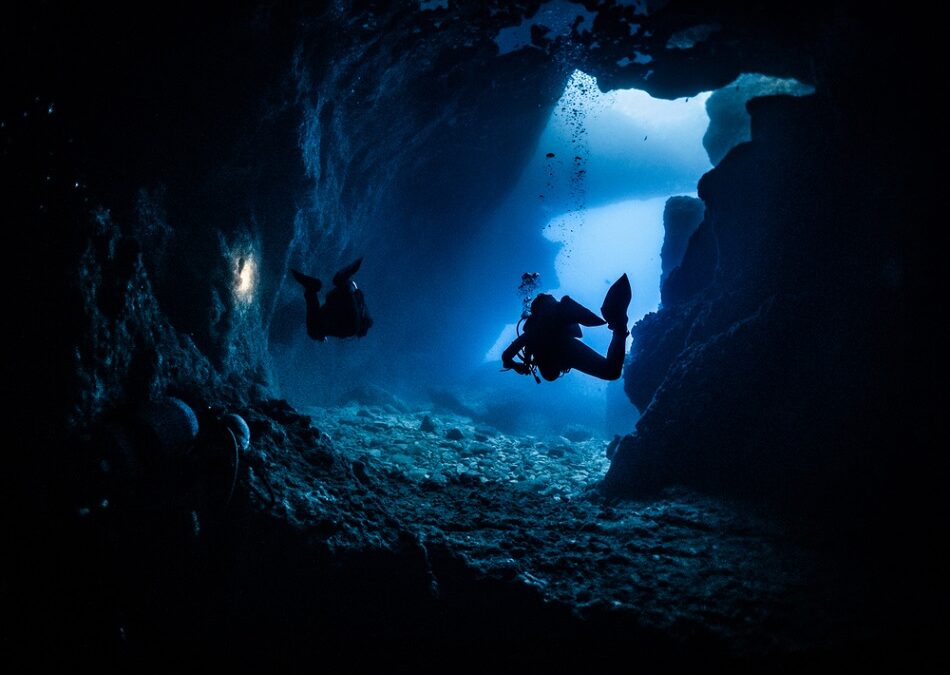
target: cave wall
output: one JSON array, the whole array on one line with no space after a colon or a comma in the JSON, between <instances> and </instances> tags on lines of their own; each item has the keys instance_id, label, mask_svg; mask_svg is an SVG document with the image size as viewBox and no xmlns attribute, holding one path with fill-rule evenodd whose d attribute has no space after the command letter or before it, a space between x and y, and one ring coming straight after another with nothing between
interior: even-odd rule
<instances>
[{"instance_id":1,"label":"cave wall","mask_svg":"<svg viewBox=\"0 0 950 675\"><path fill-rule=\"evenodd\" d=\"M485 222L515 184L566 79L565 66L553 63L536 49L497 59L492 26L501 26L512 11L474 2L452 11L420 11L411 3L371 6L361 13L329 12L303 29L297 61L302 113L301 149L312 184L306 195L287 261L326 278L340 265L360 255L366 258L357 280L365 290L376 325L358 349L300 343L299 321L303 311L299 288L291 282L282 289L271 330L283 387L305 400L321 390L341 392L367 380L391 387L452 358L445 335L468 335L471 318L459 311L477 292L490 296L498 280L489 278L478 292L465 276Z\"/></svg>"},{"instance_id":2,"label":"cave wall","mask_svg":"<svg viewBox=\"0 0 950 675\"><path fill-rule=\"evenodd\" d=\"M390 5L369 3L357 12L328 11L305 26L297 61L303 111L302 150L313 184L304 200L288 261L323 275L360 253L368 256L360 275L378 323L360 351L336 347L314 350L296 330L303 307L296 285L284 283L270 329L282 386L303 401L315 389L314 380L338 389L362 378L392 386L431 371L433 364L447 364L437 379L452 378L454 365L470 350L465 341L489 346L495 338L480 309L488 298L511 299L517 280L492 273L492 261L521 250L528 270L546 267L537 252L545 253L535 222L508 223L492 249L481 236L491 214L515 183L570 73L578 68L599 76L602 87L640 87L658 96L688 96L735 80L741 64L786 76L810 77L813 26L794 18L800 7L786 13L746 15L727 3L715 10L667 6L648 16L642 7L590 1L576 7L596 17L562 32L533 27L531 46L499 56L495 36L538 15L540 1L513 6L508 3L453 3L420 13L413 3ZM707 20L710 25L731 24L729 30L713 31L690 48L666 48L683 30ZM648 64L628 59L638 49L655 55ZM768 38L798 45L794 50L777 51ZM448 335L461 336L457 344L443 337Z\"/></svg>"},{"instance_id":3,"label":"cave wall","mask_svg":"<svg viewBox=\"0 0 950 675\"><path fill-rule=\"evenodd\" d=\"M397 363L411 345L417 361L432 362L417 338L433 331L464 333L472 324L444 325L437 308L479 294L492 296L505 282L491 279L479 290L476 275L461 280L452 274L482 222L512 186L570 72L578 67L601 77L602 86L640 86L657 95L679 97L735 79L740 66L803 77L810 69L811 25L772 13L739 20L739 11L728 3L704 13L688 2L654 7L588 2L583 6L594 18L560 33L534 26L528 47L499 56L495 36L537 14L540 1L520 4L459 2L424 11L416 3L335 5L253 4L229 12L175 5L134 11L40 6L20 8L4 45L11 60L25 65L8 73L6 118L52 104L56 161L70 168L52 179L80 183L86 209L105 208L125 235L137 239L155 297L174 328L187 336L223 376L271 380L269 341L286 342L299 323L302 303L285 273L290 263L325 273L360 252L369 256L363 284L375 290L379 324L396 327L388 339L364 351L382 365ZM234 295L238 268L249 258L256 263L256 286L250 309ZM666 48L683 29L705 21L722 26L688 48ZM425 292L404 292L390 279L407 268ZM84 245L78 240L64 256L63 268L76 267ZM49 167L36 160L34 175L20 182L44 181ZM799 46L779 52L766 44L771 36ZM625 59L636 49L655 54L647 64ZM35 205L23 200L24 221L31 222ZM60 330L83 332L79 323Z\"/></svg>"},{"instance_id":4,"label":"cave wall","mask_svg":"<svg viewBox=\"0 0 950 675\"><path fill-rule=\"evenodd\" d=\"M709 119L709 126L702 141L712 164L716 165L736 145L750 140L750 121L746 109L746 104L751 98L782 94L801 95L813 93L813 88L791 79L779 79L752 73L744 73L734 82L712 93L706 103L706 108Z\"/></svg>"},{"instance_id":5,"label":"cave wall","mask_svg":"<svg viewBox=\"0 0 950 675\"><path fill-rule=\"evenodd\" d=\"M604 484L607 493L645 496L667 485L685 484L710 492L779 506L818 525L864 529L879 517L891 522L928 507L934 475L930 469L941 426L936 417L933 369L941 369L940 327L934 320L937 282L935 260L922 246L932 223L933 176L920 170L921 153L933 133L928 110L910 101L923 73L911 77L895 62L867 54L874 70L851 50L888 45L908 60L918 47L892 45L871 19L842 30L837 47L820 66L827 78L812 97L769 96L750 100L751 141L734 148L700 181L699 194L706 207L706 218L690 241L682 264L663 286L663 308L637 325L625 375L627 392L643 413L635 433L622 442ZM867 96L889 74L895 89L868 106Z\"/></svg>"},{"instance_id":6,"label":"cave wall","mask_svg":"<svg viewBox=\"0 0 950 675\"><path fill-rule=\"evenodd\" d=\"M464 226L491 210L476 164L495 167L500 191L532 143L524 128L539 127L571 68L597 74L603 87L640 86L657 95L684 96L731 82L745 69L815 83L817 95L752 100L751 142L735 147L699 185L706 216L664 287L663 308L636 326L625 389L643 413L635 433L621 442L603 486L608 496L646 498L673 484L774 505L819 525L851 519L875 558L898 562L894 594L908 578L925 591L946 565L934 547L944 479L935 460L945 437L940 391L945 372L945 278L938 234L942 177L929 167L946 134L926 96L937 80L938 22L922 13L881 14L846 3L671 2L644 17L633 4L585 2L598 13L590 31L557 36L534 30L532 46L498 60L490 43L494 29L517 24L540 3L452 3L422 18L383 3L265 5L223 13L180 5L107 9L20 4L3 26L4 96L0 102L0 176L8 209L3 235L7 352L2 371L5 423L4 516L13 568L5 577L4 636L25 631L46 649L64 631L78 650L99 648L72 619L113 610L111 594L166 589L141 605L189 638L230 629L273 646L295 640L305 622L259 627L259 617L287 617L271 590L312 580L314 533L287 535L287 521L246 503L221 551L250 552L236 561L213 558L195 571L190 503L171 509L180 481L174 469L154 486L114 477L143 507L97 514L117 518L94 542L74 507L99 467L80 465L79 445L101 457L87 429L111 414L129 418L145 401L172 393L201 409L221 405L239 407L283 462L331 466L342 482L349 467L322 448L310 422L279 402L244 408L275 395L267 338L280 339L287 264L330 266L363 249L402 266L418 264L404 243L445 256L421 266L428 275L466 250ZM324 578L331 602L353 613L347 592L389 594L379 616L396 616L424 593L418 543L374 565L325 552L344 570ZM259 261L258 291L249 305L233 291L241 257ZM306 619L320 594L301 593L290 616ZM226 597L234 611L220 624L222 606L194 598ZM365 280L381 289L389 272L380 266ZM465 607L485 589L473 583L458 605ZM639 48L652 62L617 64ZM113 550L112 567L88 552ZM221 489L220 471L198 493ZM362 498L342 515L363 518ZM102 614L99 625L118 626L122 617ZM413 581L392 591L392 576ZM484 625L464 623L465 638ZM386 517L371 489L365 496ZM265 494L261 471L253 493Z\"/></svg>"},{"instance_id":7,"label":"cave wall","mask_svg":"<svg viewBox=\"0 0 950 675\"><path fill-rule=\"evenodd\" d=\"M699 192L707 207L706 224L715 239L714 274L688 297L665 297L663 310L634 329L634 343L645 342L653 348L634 350L626 376L644 410L636 434L621 448L606 484L644 490L681 481L710 490L736 491L771 498L788 489L792 500L814 475L827 475L828 464L840 464L839 482L859 469L857 448L845 453L844 447L876 433L862 416L865 405L882 406L882 400L867 400L873 370L877 324L897 302L882 273L883 257L868 269L854 270L839 253L843 250L862 258L871 252L855 250L853 239L865 218L855 219L850 229L837 216L835 205L845 193L852 207L861 211L868 205L855 186L832 180L818 166L849 166L852 155L843 147L831 152L821 131L830 120L815 97L799 100L784 98L758 99L752 107L754 128L763 130L751 143L736 149L702 179ZM653 440L662 439L663 447L641 450ZM662 431L650 427L652 420L662 420Z\"/></svg>"},{"instance_id":8,"label":"cave wall","mask_svg":"<svg viewBox=\"0 0 950 675\"><path fill-rule=\"evenodd\" d=\"M207 8L177 6L125 9L62 7L40 4L18 10L17 32L5 43L21 68L11 72L4 109L12 144L9 167L21 186L14 205L22 230L8 235L28 242L41 229L57 242L38 266L23 272L40 277L37 293L58 296L83 273L83 252L99 212L108 213L110 223L136 244L153 295L175 330L192 342L220 375L268 379L265 331L273 278L264 266L252 308L235 298L236 265L241 256L277 257L292 234L293 202L281 195L302 184L302 163L297 152L297 120L286 99L293 39L284 15L254 7L223 14ZM55 329L80 343L88 325L60 316ZM23 323L40 336L50 331L46 315ZM39 212L39 204L58 206L66 212ZM63 202L75 191L76 201Z\"/></svg>"},{"instance_id":9,"label":"cave wall","mask_svg":"<svg viewBox=\"0 0 950 675\"><path fill-rule=\"evenodd\" d=\"M144 11L22 6L4 38L5 57L24 66L5 73L4 171L17 226L4 231L6 249L25 252L6 273L31 287L13 300L18 351L28 356L6 366L7 383L32 382L19 396L29 420L50 400L57 420L81 398L99 359L87 336L116 319L105 311L81 311L80 278L99 268L105 287L147 277L141 299L153 297L159 311L140 321L144 334L153 320L176 334L162 360L171 364L193 347L216 377L246 392L273 392L269 342L285 342L303 307L285 276L290 264L326 270L360 252L387 265L368 265L363 281L378 291L375 309L379 322L400 325L392 342L366 352L384 366L432 330L451 331L431 309L458 298L452 264L466 254L472 232L512 185L569 73L577 67L598 77L601 88L636 87L670 99L724 86L746 70L812 83L818 93L805 104L782 98L753 103L753 141L732 151L701 184L707 213L678 271L665 285L664 308L636 330L627 390L645 415L618 457L606 486L623 495L680 480L717 489L732 469L683 473L692 457L706 457L727 438L740 439L728 462L741 462L765 443L759 395L770 387L769 409L830 424L828 410L840 404L849 430L882 416L917 429L932 427L927 400L933 384L917 380L936 348L909 341L900 327L917 326L914 335L935 335L928 193L935 180L916 163L930 144L933 111L913 102L935 61L926 16L909 17L913 30L907 36L889 31L886 16L857 11L848 3L669 2L642 5L584 1L594 18L559 34L534 26L529 47L498 57L494 36L536 14L541 3L451 3L421 12L415 3L253 5L230 11L171 6ZM140 369L116 368L91 414L126 397ZM102 221L117 229L116 264L85 254ZM693 397L705 381L717 382L718 425L707 429ZM248 258L258 262L257 288L249 307L234 292L238 267ZM390 277L408 267L433 293L398 293ZM801 439L790 431L778 444L776 467L788 460ZM824 384L833 374L842 392L866 392L860 400L826 395ZM205 381L204 366L178 373L182 380ZM885 83L890 89L871 107L866 97ZM112 350L137 351L132 333ZM741 378L727 353L744 353ZM636 462L653 463L652 478L639 475ZM39 212L51 198L62 206L55 214ZM700 238L718 253L715 262L701 250ZM793 374L797 385L773 386ZM808 367L784 370L796 358ZM60 387L63 376L82 385ZM896 391L914 394L893 402Z\"/></svg>"}]
</instances>

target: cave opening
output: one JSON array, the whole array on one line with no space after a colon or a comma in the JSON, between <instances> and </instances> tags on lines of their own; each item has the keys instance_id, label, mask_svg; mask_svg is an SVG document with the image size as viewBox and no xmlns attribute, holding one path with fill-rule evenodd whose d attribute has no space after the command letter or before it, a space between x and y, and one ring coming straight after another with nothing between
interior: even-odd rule
<instances>
[{"instance_id":1,"label":"cave opening","mask_svg":"<svg viewBox=\"0 0 950 675\"><path fill-rule=\"evenodd\" d=\"M542 275L538 291L570 296L597 312L609 283L628 272L635 290L629 318L631 325L658 306L665 202L671 196L693 196L698 177L711 166L701 143L708 121L704 108L708 92L665 102L637 89L601 93L595 78L577 69L567 77L563 91L537 133L533 151L512 172L512 182L499 190L505 197L494 211L475 223L472 236L427 252L413 236L393 237L371 244L370 260L366 265L368 298L380 317L370 335L355 344L351 341L314 345L302 336L299 298L290 313L275 320L295 332L295 338L272 344L282 392L297 406L334 404L356 387L380 386L410 400L424 402L447 391L479 410L489 407L503 429L558 436L566 424L585 424L600 437L631 432L637 411L626 401L620 382L611 385L612 413L608 413L608 383L571 373L554 384L536 387L509 374L499 374L501 349L515 336L515 323L521 310L517 287L523 272L537 271ZM585 341L601 353L607 352L608 331L586 330ZM408 208L420 211L421 204L411 202Z\"/></svg>"},{"instance_id":2,"label":"cave opening","mask_svg":"<svg viewBox=\"0 0 950 675\"><path fill-rule=\"evenodd\" d=\"M540 224L540 235L533 243L538 252L520 250L496 256L497 272L515 278L519 263L524 271L537 260L543 265L538 291L560 296L567 295L598 312L606 290L621 274L628 273L634 290L629 316L631 325L659 306L665 203L672 196L695 198L695 186L701 174L711 167L702 143L709 121L704 108L709 92L670 101L654 98L640 90L601 91L595 78L578 70L571 74L511 195L494 215L488 230L502 243L513 223ZM504 382L504 388L520 387L525 397L546 396L562 403L547 422L549 434L566 414L561 406L577 411L577 417L599 420L597 434L629 434L636 419L636 411L623 401L622 383L609 383L570 373L559 380L554 391L536 392L521 382ZM485 362L498 363L502 349L516 337L515 310L511 301L505 303L510 317L485 355ZM607 330L585 329L584 342L604 354L611 336Z\"/></svg>"},{"instance_id":3,"label":"cave opening","mask_svg":"<svg viewBox=\"0 0 950 675\"><path fill-rule=\"evenodd\" d=\"M0 167L12 206L6 250L12 251L11 358L5 363L11 454L13 563L1 604L13 609L12 646L65 658L187 659L196 644L215 663L319 663L330 654L370 658L396 645L425 661L436 651L454 664L477 643L504 659L517 643L527 661L596 654L672 666L873 665L881 651L923 658L940 641L927 613L941 560L929 556L942 476L930 466L942 428L938 394L946 341L939 323L939 175L919 170L932 153L939 110L913 102L935 80L929 24L894 32L893 15L856 11L846 2L776 2L764 12L738 0L532 0L522 3L441 0L417 3L253 3L226 11L26 7L1 28L13 82L0 106ZM520 313L519 278L540 272L541 290L570 294L597 311L606 285L622 271L634 279L633 331L622 383L604 385L576 373L549 384L498 372L503 330ZM305 302L290 268L324 278L363 254L358 280L376 323L364 339L315 344L303 334ZM602 353L603 333L591 328L584 338Z\"/></svg>"},{"instance_id":4,"label":"cave opening","mask_svg":"<svg viewBox=\"0 0 950 675\"><path fill-rule=\"evenodd\" d=\"M303 335L303 309L296 284L285 283L282 295L290 311L276 314L270 330L292 334L291 339L272 339L271 348L282 394L297 406L334 405L360 388L379 387L421 405L450 397L508 431L558 436L566 425L586 425L600 438L631 432L639 414L618 382L608 383L571 372L553 384L536 386L510 373L499 374L501 350L514 338L522 300L516 288L523 272L540 272L539 292L568 295L598 312L607 286L623 273L629 273L634 288L630 326L659 307L661 278L679 263L689 237L702 218L702 205L696 197L697 180L731 147L748 139L748 117L743 104L754 96L784 91L807 93L811 88L791 80L745 74L721 89L670 100L658 99L637 88L602 92L595 78L577 69L566 77L562 92L538 130L530 152L509 172L510 182L483 196L487 203L503 195L497 208L471 223L472 233L444 241L428 232L426 242L411 234L382 236L364 243L369 258L361 274L376 324L366 338L314 344ZM409 229L434 220L440 230L451 231L454 204L443 214L434 209L431 187L414 200L402 198ZM588 328L583 340L605 354L610 332ZM352 256L361 255L360 238L349 231L345 245ZM319 164L316 141L301 146L308 162ZM324 123L337 113L329 103L312 113ZM491 167L469 169L488 189ZM711 97L719 124L710 132L708 109ZM302 264L327 265L320 254L301 258ZM309 244L316 251L332 252L332 241ZM384 203L392 194L380 189L372 198ZM439 171L453 176L452 157ZM446 193L455 194L460 186L448 186ZM342 133L331 126L322 134Z\"/></svg>"}]
</instances>

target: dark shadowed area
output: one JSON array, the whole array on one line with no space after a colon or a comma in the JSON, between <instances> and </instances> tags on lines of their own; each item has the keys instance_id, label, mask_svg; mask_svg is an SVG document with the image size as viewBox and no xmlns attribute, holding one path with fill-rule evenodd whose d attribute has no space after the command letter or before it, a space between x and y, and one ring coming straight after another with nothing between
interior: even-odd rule
<instances>
[{"instance_id":1,"label":"dark shadowed area","mask_svg":"<svg viewBox=\"0 0 950 675\"><path fill-rule=\"evenodd\" d=\"M6 561L0 582L0 647L30 668L366 668L382 660L435 670L473 665L513 669L617 663L623 668L833 672L889 665L915 673L947 666L933 614L945 598L942 505L946 323L938 212L942 176L932 165L946 141L945 123L928 95L939 81L942 24L922 10L841 2L622 0L405 1L244 3L225 9L182 3L111 8L41 1L9 8L0 30L0 182L3 186L7 353L3 363ZM552 382L502 371L501 352L518 334L523 310L538 292L568 295L595 312L622 273L633 286L622 378L608 383L574 370ZM307 302L326 298L336 272L361 257L354 280L366 299L365 336L314 340L306 332ZM583 328L583 341L603 355L613 335L606 325ZM292 269L320 279L306 297Z\"/></svg>"}]
</instances>

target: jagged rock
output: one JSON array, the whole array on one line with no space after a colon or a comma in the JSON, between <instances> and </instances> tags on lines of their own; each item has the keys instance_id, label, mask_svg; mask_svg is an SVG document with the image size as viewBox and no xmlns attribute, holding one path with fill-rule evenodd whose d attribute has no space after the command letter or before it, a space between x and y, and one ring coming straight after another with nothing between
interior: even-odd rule
<instances>
[{"instance_id":1,"label":"jagged rock","mask_svg":"<svg viewBox=\"0 0 950 675\"><path fill-rule=\"evenodd\" d=\"M367 472L366 463L360 460L355 460L352 465L352 470L355 477L362 483L369 486L372 482Z\"/></svg>"},{"instance_id":2,"label":"jagged rock","mask_svg":"<svg viewBox=\"0 0 950 675\"><path fill-rule=\"evenodd\" d=\"M792 79L781 79L754 73L744 73L733 82L715 91L706 101L706 109L710 119L710 124L703 138L703 144L713 165L717 165L730 150L741 143L751 141L750 119L746 109L746 104L751 98L780 94L806 95L813 92L813 88Z\"/></svg>"},{"instance_id":3,"label":"jagged rock","mask_svg":"<svg viewBox=\"0 0 950 675\"><path fill-rule=\"evenodd\" d=\"M441 388L429 390L429 397L435 405L446 411L473 419L477 419L481 417L482 413L460 399L456 393L447 389Z\"/></svg>"},{"instance_id":4,"label":"jagged rock","mask_svg":"<svg viewBox=\"0 0 950 675\"><path fill-rule=\"evenodd\" d=\"M668 199L665 205L663 216L664 236L661 252L662 269L661 274L661 287L673 269L680 265L691 237L702 221L705 207L702 201L696 198L685 196L675 196Z\"/></svg>"},{"instance_id":5,"label":"jagged rock","mask_svg":"<svg viewBox=\"0 0 950 675\"><path fill-rule=\"evenodd\" d=\"M887 415L869 414L873 410L906 410L906 404L893 396L891 375L876 364L894 357L887 342L903 333L900 321L886 309L897 298L880 282L867 286L854 283L856 271L841 252L859 250L882 205L877 197L888 192L884 184L871 189L852 180L855 159L848 134L829 136L832 112L822 98L778 96L751 100L752 141L733 150L700 181L699 192L706 205L706 220L694 235L680 268L666 282L663 308L637 324L625 376L628 393L643 413L635 433L619 445L604 484L609 494L648 495L663 486L677 484L759 500L795 511L844 499L851 508L877 508L859 496L881 487L878 471L891 451L879 441L892 435ZM714 275L711 255L694 255L700 236L714 242L701 247L718 253ZM702 281L680 286L674 299L667 296L680 277ZM855 516L845 508L836 514L844 521Z\"/></svg>"},{"instance_id":6,"label":"jagged rock","mask_svg":"<svg viewBox=\"0 0 950 675\"><path fill-rule=\"evenodd\" d=\"M567 441L574 442L581 442L589 440L593 437L593 433L588 427L580 425L570 425L563 430L562 435Z\"/></svg>"},{"instance_id":7,"label":"jagged rock","mask_svg":"<svg viewBox=\"0 0 950 675\"><path fill-rule=\"evenodd\" d=\"M425 415L422 420L420 424L420 430L425 432L432 433L436 431L436 426L432 419L429 415Z\"/></svg>"},{"instance_id":8,"label":"jagged rock","mask_svg":"<svg viewBox=\"0 0 950 675\"><path fill-rule=\"evenodd\" d=\"M407 406L392 393L376 385L369 384L354 388L349 390L340 397L339 402L342 404L353 402L363 406L374 406L378 407L389 406L401 412L408 412Z\"/></svg>"},{"instance_id":9,"label":"jagged rock","mask_svg":"<svg viewBox=\"0 0 950 675\"><path fill-rule=\"evenodd\" d=\"M475 426L475 433L480 436L487 438L491 438L497 436L499 432L497 428L483 424L479 424ZM481 440L486 440L484 439L478 439Z\"/></svg>"},{"instance_id":10,"label":"jagged rock","mask_svg":"<svg viewBox=\"0 0 950 675\"><path fill-rule=\"evenodd\" d=\"M709 286L713 281L719 261L718 243L711 226L701 223L691 234L681 263L670 271L661 288L661 299L664 307L685 303Z\"/></svg>"},{"instance_id":11,"label":"jagged rock","mask_svg":"<svg viewBox=\"0 0 950 675\"><path fill-rule=\"evenodd\" d=\"M612 460L614 455L622 440L622 437L619 435L615 435L613 439L608 443L605 449L605 454L608 460Z\"/></svg>"},{"instance_id":12,"label":"jagged rock","mask_svg":"<svg viewBox=\"0 0 950 675\"><path fill-rule=\"evenodd\" d=\"M405 474L408 479L415 481L422 481L429 478L429 474L423 469L419 468L413 468L408 470Z\"/></svg>"},{"instance_id":13,"label":"jagged rock","mask_svg":"<svg viewBox=\"0 0 950 675\"><path fill-rule=\"evenodd\" d=\"M445 432L445 437L450 440L457 441L463 440L464 436L461 430L457 428L451 428Z\"/></svg>"},{"instance_id":14,"label":"jagged rock","mask_svg":"<svg viewBox=\"0 0 950 675\"><path fill-rule=\"evenodd\" d=\"M650 313L634 325L631 331L633 338L623 371L624 391L639 411L646 411L657 389L665 377L670 365L683 349L692 326L701 308L697 302L687 305L664 307L662 317L657 313Z\"/></svg>"}]
</instances>

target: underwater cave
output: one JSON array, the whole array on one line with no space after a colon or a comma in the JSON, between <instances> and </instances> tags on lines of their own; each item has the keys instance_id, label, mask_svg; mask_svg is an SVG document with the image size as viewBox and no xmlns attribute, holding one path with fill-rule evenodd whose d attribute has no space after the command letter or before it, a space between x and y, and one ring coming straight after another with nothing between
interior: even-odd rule
<instances>
[{"instance_id":1,"label":"underwater cave","mask_svg":"<svg viewBox=\"0 0 950 675\"><path fill-rule=\"evenodd\" d=\"M941 635L932 610L943 603L940 394L946 340L936 230L940 176L931 161L946 132L924 96L938 79L940 23L912 8L880 10L850 2L648 0L402 0L398 2L250 2L227 8L185 4L109 8L50 3L17 6L4 24L0 151L4 195L8 350L4 365L8 555L1 593L4 649L36 666L362 668L383 660L430 669L475 665L508 669L558 665L809 671L896 665L916 670L939 667ZM632 286L621 378L597 378L573 368L553 381L503 369L503 350L533 324L528 307L539 294L570 297L597 314L580 339L607 359L619 334L604 294L625 273Z\"/></svg>"}]
</instances>

